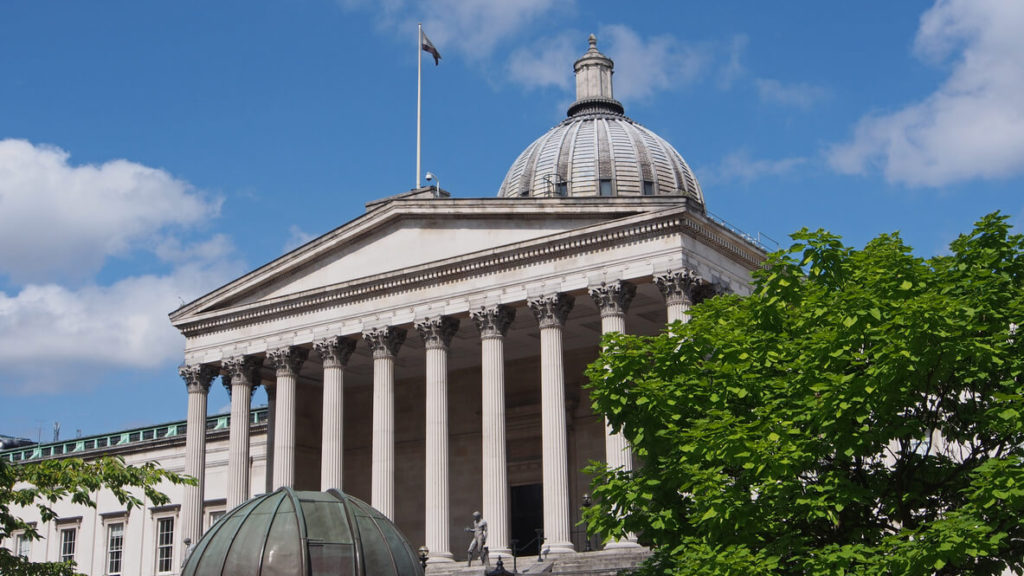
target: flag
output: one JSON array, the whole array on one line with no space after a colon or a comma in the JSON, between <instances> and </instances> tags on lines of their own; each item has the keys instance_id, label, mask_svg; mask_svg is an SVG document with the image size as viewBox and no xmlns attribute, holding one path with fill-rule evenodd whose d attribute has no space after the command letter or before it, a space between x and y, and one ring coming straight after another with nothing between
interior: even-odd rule
<instances>
[{"instance_id":1,"label":"flag","mask_svg":"<svg viewBox=\"0 0 1024 576\"><path fill-rule=\"evenodd\" d=\"M427 52L431 54L435 61L435 65L438 65L441 58L441 56L439 52L426 35L421 29L421 42L422 50Z\"/></svg>"}]
</instances>

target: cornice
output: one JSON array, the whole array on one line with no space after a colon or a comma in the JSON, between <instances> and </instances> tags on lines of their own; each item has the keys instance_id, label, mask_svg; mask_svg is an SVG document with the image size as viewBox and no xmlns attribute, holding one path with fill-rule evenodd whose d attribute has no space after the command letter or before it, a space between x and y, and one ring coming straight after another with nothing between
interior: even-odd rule
<instances>
[{"instance_id":1,"label":"cornice","mask_svg":"<svg viewBox=\"0 0 1024 576\"><path fill-rule=\"evenodd\" d=\"M175 324L186 338L308 313L322 309L410 291L429 285L436 285L526 266L541 261L554 260L681 232L716 248L719 252L751 270L759 266L764 257L763 252L721 226L677 204L658 212L639 214L539 238L333 285L241 306L199 314L191 319L182 318Z\"/></svg>"}]
</instances>

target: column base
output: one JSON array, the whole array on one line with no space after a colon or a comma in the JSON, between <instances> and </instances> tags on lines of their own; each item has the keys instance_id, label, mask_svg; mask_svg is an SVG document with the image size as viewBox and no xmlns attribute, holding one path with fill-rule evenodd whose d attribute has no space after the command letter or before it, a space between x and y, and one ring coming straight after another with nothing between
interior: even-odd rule
<instances>
[{"instance_id":1,"label":"column base","mask_svg":"<svg viewBox=\"0 0 1024 576\"><path fill-rule=\"evenodd\" d=\"M607 543L604 547L605 550L613 549L638 548L643 547L635 541L628 538L618 540Z\"/></svg>"},{"instance_id":2,"label":"column base","mask_svg":"<svg viewBox=\"0 0 1024 576\"><path fill-rule=\"evenodd\" d=\"M495 561L500 557L504 559L508 559L512 558L512 553L510 548L506 548L489 548L489 556L492 561Z\"/></svg>"},{"instance_id":3,"label":"column base","mask_svg":"<svg viewBox=\"0 0 1024 576\"><path fill-rule=\"evenodd\" d=\"M428 565L433 564L441 564L452 563L455 561L452 552L437 552L431 551L429 559L427 561Z\"/></svg>"},{"instance_id":4,"label":"column base","mask_svg":"<svg viewBox=\"0 0 1024 576\"><path fill-rule=\"evenodd\" d=\"M548 543L546 542L542 548L542 552L549 554L564 554L577 553L571 542L554 542Z\"/></svg>"}]
</instances>

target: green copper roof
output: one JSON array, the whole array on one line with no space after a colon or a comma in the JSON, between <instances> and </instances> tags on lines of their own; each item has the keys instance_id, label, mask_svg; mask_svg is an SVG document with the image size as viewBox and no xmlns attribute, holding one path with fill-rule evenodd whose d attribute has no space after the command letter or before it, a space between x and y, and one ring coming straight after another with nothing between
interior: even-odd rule
<instances>
[{"instance_id":1,"label":"green copper roof","mask_svg":"<svg viewBox=\"0 0 1024 576\"><path fill-rule=\"evenodd\" d=\"M331 575L360 576L422 576L423 572L413 549L393 524L379 512L360 500L334 490L326 492L297 491L282 487L275 492L253 498L228 513L215 524L194 547L182 571L182 576L235 575L270 576L314 576Z\"/></svg>"}]
</instances>

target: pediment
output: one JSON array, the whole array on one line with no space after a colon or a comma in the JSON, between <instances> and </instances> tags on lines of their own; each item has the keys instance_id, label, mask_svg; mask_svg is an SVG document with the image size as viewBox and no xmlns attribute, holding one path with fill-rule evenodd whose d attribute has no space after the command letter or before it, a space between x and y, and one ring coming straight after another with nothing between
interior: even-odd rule
<instances>
[{"instance_id":1,"label":"pediment","mask_svg":"<svg viewBox=\"0 0 1024 576\"><path fill-rule=\"evenodd\" d=\"M376 209L171 313L171 321L177 326L199 316L218 315L219 311L236 310L357 280L386 274L470 254L484 252L621 218L667 207L661 202L613 201L619 199L604 199L576 202L565 200L523 202L510 199L437 199L427 200L397 201Z\"/></svg>"}]
</instances>

